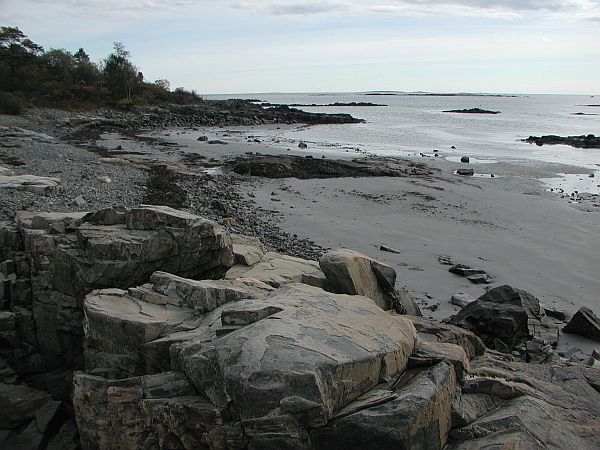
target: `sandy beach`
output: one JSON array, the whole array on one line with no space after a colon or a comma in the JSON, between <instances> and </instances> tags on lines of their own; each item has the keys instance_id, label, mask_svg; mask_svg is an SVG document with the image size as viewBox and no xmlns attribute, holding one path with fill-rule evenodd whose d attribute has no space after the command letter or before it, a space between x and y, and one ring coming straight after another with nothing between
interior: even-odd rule
<instances>
[{"instance_id":1,"label":"sandy beach","mask_svg":"<svg viewBox=\"0 0 600 450\"><path fill-rule=\"evenodd\" d=\"M431 176L398 178L385 177L311 179L251 177L222 172L224 163L248 153L297 155L322 159L322 150L267 145L254 137L267 129L255 126L249 127L178 129L163 129L144 134L149 140L113 133L103 133L93 146L110 150L113 158L106 158L60 141L51 143L35 142L21 155L27 157L27 165L14 168L15 172L62 176L66 184L59 195L42 197L27 193L24 200L9 198L10 208L64 211L82 209L68 200L82 194L88 209L115 203L134 204L145 199L143 184L149 180L144 165L168 164L196 177L176 179L189 199L186 209L220 220L241 211L251 225L227 222L231 231L257 234L269 247L313 258L322 249L351 248L391 265L398 273L398 285L403 286L416 298L425 315L440 320L456 313L460 309L449 302L453 294L464 293L475 299L491 287L507 284L530 292L547 305L573 314L580 306L598 309L600 286L600 197L582 194L578 202L552 192L536 179L553 176L557 173L581 173L582 168L540 162L526 165L506 163L468 165L485 176L465 177L454 174L456 170L467 165L432 157L415 157L412 161L426 164L431 170ZM439 263L439 256L449 256L453 262L484 270L493 277L492 284L475 284L448 271L448 266ZM30 119L20 119L6 124L51 132ZM223 212L214 210L214 200L235 193ZM354 158L361 155L338 148L332 155L337 158ZM69 160L55 163L47 156L58 149ZM89 172L113 175L114 182L106 183ZM210 144L196 140L200 135L226 143ZM398 250L397 254L379 250L382 244ZM582 343L568 335L560 344ZM314 244L314 252L305 252L309 242ZM303 125L276 125L293 129Z\"/></svg>"},{"instance_id":2,"label":"sandy beach","mask_svg":"<svg viewBox=\"0 0 600 450\"><path fill-rule=\"evenodd\" d=\"M494 177L463 177L455 174L456 169L466 165L437 158L416 157L412 160L425 163L434 170L434 175L426 178L394 178L270 179L251 177L240 184L241 191L259 208L273 212L274 219L286 233L311 240L325 248L352 248L391 265L398 271L398 284L403 286L420 302L424 315L440 320L456 313L460 308L450 303L452 295L463 292L476 299L491 287L508 284L530 292L547 305L573 314L582 306L598 309L600 286L600 198L596 195L581 194L579 201L571 201L571 197L551 192L538 179L554 176L558 173L581 173L584 168L540 162L526 165L505 163L468 165L479 174L495 173ZM244 142L242 136L229 130L211 129L207 133L230 141L227 146L191 145L192 150L210 156L239 155L249 151L273 154L282 152L280 146L266 147L262 144ZM448 272L448 266L439 263L439 256L449 256L454 262L482 269L494 277L492 284L474 284L463 278ZM564 335L560 345L594 346L570 335ZM322 158L322 153L292 148L287 153ZM380 250L382 244L401 252L396 254ZM177 141L175 132L169 137Z\"/></svg>"}]
</instances>

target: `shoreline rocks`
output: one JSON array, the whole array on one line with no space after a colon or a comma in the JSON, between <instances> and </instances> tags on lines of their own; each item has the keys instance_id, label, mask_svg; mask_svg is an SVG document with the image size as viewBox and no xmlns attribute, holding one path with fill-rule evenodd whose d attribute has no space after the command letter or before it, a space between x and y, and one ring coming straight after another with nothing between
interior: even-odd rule
<instances>
[{"instance_id":1,"label":"shoreline rocks","mask_svg":"<svg viewBox=\"0 0 600 450\"><path fill-rule=\"evenodd\" d=\"M564 137L553 135L545 135L540 137L536 136L530 136L522 141L540 146L547 145L566 145L578 148L600 148L600 138L592 134L587 135L573 136Z\"/></svg>"}]
</instances>

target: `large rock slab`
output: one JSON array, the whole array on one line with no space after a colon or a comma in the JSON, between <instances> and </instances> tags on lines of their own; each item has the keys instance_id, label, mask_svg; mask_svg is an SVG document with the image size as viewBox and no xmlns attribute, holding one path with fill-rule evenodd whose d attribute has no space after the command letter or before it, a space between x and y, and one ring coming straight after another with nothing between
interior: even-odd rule
<instances>
[{"instance_id":1,"label":"large rock slab","mask_svg":"<svg viewBox=\"0 0 600 450\"><path fill-rule=\"evenodd\" d=\"M128 293L118 289L97 291L86 297L86 374L78 373L75 379L75 409L84 448L111 448L119 438L131 448L160 448L162 440L171 433L191 447L179 443L175 448L192 448L200 442L212 448L263 448L269 446L311 448L309 428L323 426L348 404L382 383L394 383L404 372L415 346L416 331L409 320L388 315L366 297L333 294L304 284L290 284L275 290L251 280L223 281L248 286L248 299L234 298L210 311L191 308L180 303L182 298L194 297L194 290L205 291L207 286L159 272L152 278L153 284L144 285L142 294L133 289ZM158 380L171 369L181 373L198 397L180 394L169 397L160 391L151 402L146 391L148 371L157 368L165 373L152 375ZM185 425L185 414L203 421L194 430ZM149 358L162 361L162 366L146 364ZM175 431L165 428L163 419L174 426ZM160 381L152 384L160 389Z\"/></svg>"},{"instance_id":2,"label":"large rock slab","mask_svg":"<svg viewBox=\"0 0 600 450\"><path fill-rule=\"evenodd\" d=\"M390 380L404 371L415 344L416 331L409 321L404 321L403 326L365 297L329 294L319 289L303 285L291 285L280 289L264 300L246 300L222 306L221 316L230 311L262 309L272 307L273 314L215 340L210 345L204 337L200 342L193 340L181 344L177 357L182 368L197 389L205 394L219 408L233 408L238 412L243 422L279 413L282 400L294 401L298 413L310 410L310 426L322 425L345 405L381 382ZM218 321L216 309L211 320Z\"/></svg>"}]
</instances>

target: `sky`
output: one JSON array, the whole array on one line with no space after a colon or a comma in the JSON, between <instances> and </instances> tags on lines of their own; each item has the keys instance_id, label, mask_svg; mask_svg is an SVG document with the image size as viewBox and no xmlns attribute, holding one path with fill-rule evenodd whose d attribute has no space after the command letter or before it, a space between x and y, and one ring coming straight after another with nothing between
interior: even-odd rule
<instances>
[{"instance_id":1,"label":"sky","mask_svg":"<svg viewBox=\"0 0 600 450\"><path fill-rule=\"evenodd\" d=\"M123 42L148 82L164 77L169 80L172 88L182 86L200 93L345 92L382 90L455 92L600 94L600 0L260 0L0 0L0 25L18 27L44 49L63 48L73 52L82 46L97 62L109 54L115 41Z\"/></svg>"}]
</instances>

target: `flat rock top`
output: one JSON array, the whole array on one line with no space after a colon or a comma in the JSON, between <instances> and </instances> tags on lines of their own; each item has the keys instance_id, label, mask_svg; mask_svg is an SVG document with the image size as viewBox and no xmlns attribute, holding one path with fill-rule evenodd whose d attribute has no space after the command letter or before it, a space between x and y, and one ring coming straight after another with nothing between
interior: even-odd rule
<instances>
[{"instance_id":1,"label":"flat rock top","mask_svg":"<svg viewBox=\"0 0 600 450\"><path fill-rule=\"evenodd\" d=\"M93 314L97 316L104 316L108 320L112 320L127 321L142 324L148 324L157 323L174 326L181 323L193 316L193 310L167 305L157 305L145 302L139 302L132 298L127 296L127 292L117 289L108 289L104 290L96 291L87 297L85 301L85 309L87 314Z\"/></svg>"}]
</instances>

